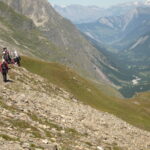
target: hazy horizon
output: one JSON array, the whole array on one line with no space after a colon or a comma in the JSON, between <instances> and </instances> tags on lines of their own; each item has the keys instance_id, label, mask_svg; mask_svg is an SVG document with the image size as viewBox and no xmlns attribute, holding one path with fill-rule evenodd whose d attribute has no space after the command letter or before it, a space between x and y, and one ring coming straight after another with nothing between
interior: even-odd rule
<instances>
[{"instance_id":1,"label":"hazy horizon","mask_svg":"<svg viewBox=\"0 0 150 150\"><path fill-rule=\"evenodd\" d=\"M80 5L85 5L87 6L94 5L102 7L111 7L111 6L123 3L130 2L138 1L139 2L146 1L144 0L107 0L103 1L95 0L81 0L83 1L79 0L81 1L75 0L49 0L50 3L53 4L64 6L69 5L75 4Z\"/></svg>"}]
</instances>

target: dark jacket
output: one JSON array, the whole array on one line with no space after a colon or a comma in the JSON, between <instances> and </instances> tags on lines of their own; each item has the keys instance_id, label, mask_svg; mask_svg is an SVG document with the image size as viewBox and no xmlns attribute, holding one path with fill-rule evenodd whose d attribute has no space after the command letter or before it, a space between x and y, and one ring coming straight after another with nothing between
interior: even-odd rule
<instances>
[{"instance_id":1,"label":"dark jacket","mask_svg":"<svg viewBox=\"0 0 150 150\"><path fill-rule=\"evenodd\" d=\"M1 63L0 64L0 72L4 73L2 72L5 72L3 71L8 72L9 67L8 66L7 62L5 61ZM2 65L5 65L5 69L2 68Z\"/></svg>"}]
</instances>

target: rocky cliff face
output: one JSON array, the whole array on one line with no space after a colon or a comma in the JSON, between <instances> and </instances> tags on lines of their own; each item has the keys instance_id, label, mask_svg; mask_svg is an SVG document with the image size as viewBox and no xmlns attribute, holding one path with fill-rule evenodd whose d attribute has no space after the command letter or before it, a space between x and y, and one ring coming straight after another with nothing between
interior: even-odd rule
<instances>
[{"instance_id":1,"label":"rocky cliff face","mask_svg":"<svg viewBox=\"0 0 150 150\"><path fill-rule=\"evenodd\" d=\"M13 81L3 84L0 77L0 89L1 93L0 102L0 118L1 116L0 125L0 144L1 150L17 150L15 149L24 150L22 149L55 150L57 149L62 150L84 150L82 149L91 150L117 150L115 149L124 150L136 150L138 149L149 150L150 146L150 133L139 129L132 126L114 116L107 113L101 112L94 109L89 106L83 104L76 99L70 94L64 90L57 87L51 84L41 77L36 75L29 72L23 68L16 68L16 67L11 70L9 78Z\"/></svg>"},{"instance_id":2,"label":"rocky cliff face","mask_svg":"<svg viewBox=\"0 0 150 150\"><path fill-rule=\"evenodd\" d=\"M57 14L56 13L52 8L48 1L46 0L40 1L42 0L32 0L34 1L28 0L17 0L11 1L13 0L5 0L7 1L0 0L4 2L10 6L18 12L22 14L27 16L33 20L36 26L42 26L44 27L48 21L55 22L54 19ZM62 19L62 17L60 16L56 16L60 18L57 19Z\"/></svg>"}]
</instances>

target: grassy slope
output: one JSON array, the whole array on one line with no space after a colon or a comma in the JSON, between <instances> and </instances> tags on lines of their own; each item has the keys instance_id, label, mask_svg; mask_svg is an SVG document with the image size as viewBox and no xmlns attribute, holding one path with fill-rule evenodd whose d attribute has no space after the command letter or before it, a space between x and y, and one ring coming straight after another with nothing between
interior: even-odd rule
<instances>
[{"instance_id":1,"label":"grassy slope","mask_svg":"<svg viewBox=\"0 0 150 150\"><path fill-rule=\"evenodd\" d=\"M105 94L95 86L95 84L91 82L84 79L77 74L73 71L66 67L56 63L49 63L42 61L26 57L23 57L22 65L28 70L41 76L48 79L48 81L61 87L72 93L75 97L84 103L90 105L95 108L104 111L111 113L121 118L129 123L146 130L150 130L150 113L149 109L148 109L150 105L149 101L150 95L149 93L141 95L133 99L129 100L124 100L110 96L109 96Z\"/></svg>"}]
</instances>

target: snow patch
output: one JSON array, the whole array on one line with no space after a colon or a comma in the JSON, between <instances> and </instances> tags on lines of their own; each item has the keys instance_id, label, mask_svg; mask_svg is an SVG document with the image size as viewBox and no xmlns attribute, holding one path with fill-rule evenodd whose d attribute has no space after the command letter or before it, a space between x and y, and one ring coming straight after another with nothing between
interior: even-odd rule
<instances>
[{"instance_id":1,"label":"snow patch","mask_svg":"<svg viewBox=\"0 0 150 150\"><path fill-rule=\"evenodd\" d=\"M66 6L68 5L59 5L59 7L64 8L68 7Z\"/></svg>"},{"instance_id":2,"label":"snow patch","mask_svg":"<svg viewBox=\"0 0 150 150\"><path fill-rule=\"evenodd\" d=\"M93 35L91 33L87 32L85 32L86 35L93 39L94 39Z\"/></svg>"},{"instance_id":3,"label":"snow patch","mask_svg":"<svg viewBox=\"0 0 150 150\"><path fill-rule=\"evenodd\" d=\"M139 77L135 76L135 79L132 80L132 84L135 85L137 85L141 79Z\"/></svg>"},{"instance_id":4,"label":"snow patch","mask_svg":"<svg viewBox=\"0 0 150 150\"><path fill-rule=\"evenodd\" d=\"M129 49L131 50L135 48L139 45L143 44L149 37L148 35L144 37L142 37Z\"/></svg>"},{"instance_id":5,"label":"snow patch","mask_svg":"<svg viewBox=\"0 0 150 150\"><path fill-rule=\"evenodd\" d=\"M53 8L56 6L55 4L51 3L50 3Z\"/></svg>"},{"instance_id":6,"label":"snow patch","mask_svg":"<svg viewBox=\"0 0 150 150\"><path fill-rule=\"evenodd\" d=\"M144 4L146 5L150 5L150 0L146 0Z\"/></svg>"},{"instance_id":7,"label":"snow patch","mask_svg":"<svg viewBox=\"0 0 150 150\"><path fill-rule=\"evenodd\" d=\"M141 3L137 1L136 1L132 3L134 4L133 5L137 6Z\"/></svg>"},{"instance_id":8,"label":"snow patch","mask_svg":"<svg viewBox=\"0 0 150 150\"><path fill-rule=\"evenodd\" d=\"M99 23L106 25L113 28L114 26L109 20L105 18L101 18L99 21Z\"/></svg>"}]
</instances>

